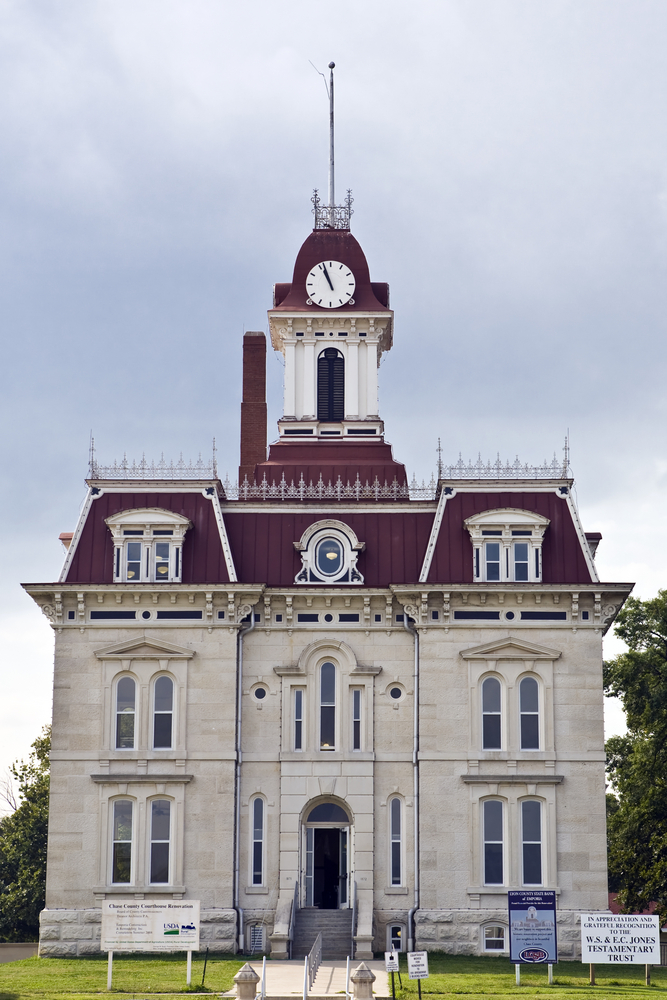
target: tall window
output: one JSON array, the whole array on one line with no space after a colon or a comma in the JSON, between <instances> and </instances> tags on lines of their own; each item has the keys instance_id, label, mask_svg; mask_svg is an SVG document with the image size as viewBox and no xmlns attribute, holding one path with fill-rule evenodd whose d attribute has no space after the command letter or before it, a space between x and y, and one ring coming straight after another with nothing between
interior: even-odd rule
<instances>
[{"instance_id":1,"label":"tall window","mask_svg":"<svg viewBox=\"0 0 667 1000\"><path fill-rule=\"evenodd\" d=\"M401 802L399 798L394 798L390 800L390 834L391 856L391 885L402 885L402 865L401 861L402 849L402 829Z\"/></svg>"},{"instance_id":2,"label":"tall window","mask_svg":"<svg viewBox=\"0 0 667 1000\"><path fill-rule=\"evenodd\" d=\"M173 681L168 677L163 675L156 679L154 689L153 748L158 749L167 749L172 747L173 713Z\"/></svg>"},{"instance_id":3,"label":"tall window","mask_svg":"<svg viewBox=\"0 0 667 1000\"><path fill-rule=\"evenodd\" d=\"M500 568L501 564L500 560L501 546L499 542L486 542L484 548L485 553L486 575L486 581L500 581ZM491 534L492 532L482 532L485 534ZM499 531L492 534L501 534Z\"/></svg>"},{"instance_id":4,"label":"tall window","mask_svg":"<svg viewBox=\"0 0 667 1000\"><path fill-rule=\"evenodd\" d=\"M489 677L484 680L482 687L482 746L484 750L501 749L501 684L497 678Z\"/></svg>"},{"instance_id":5,"label":"tall window","mask_svg":"<svg viewBox=\"0 0 667 1000\"><path fill-rule=\"evenodd\" d=\"M344 419L344 358L340 351L334 348L327 348L318 356L317 387L318 420L325 421L340 421Z\"/></svg>"},{"instance_id":6,"label":"tall window","mask_svg":"<svg viewBox=\"0 0 667 1000\"><path fill-rule=\"evenodd\" d=\"M112 866L111 883L116 884L123 883L130 884L132 875L132 843L133 821L133 803L128 800L116 800L113 804L112 837Z\"/></svg>"},{"instance_id":7,"label":"tall window","mask_svg":"<svg viewBox=\"0 0 667 1000\"><path fill-rule=\"evenodd\" d=\"M264 800L258 797L252 801L252 885L263 885L263 858L264 836Z\"/></svg>"},{"instance_id":8,"label":"tall window","mask_svg":"<svg viewBox=\"0 0 667 1000\"><path fill-rule=\"evenodd\" d=\"M522 851L523 885L542 885L542 854L541 831L541 805L539 801L527 800L521 803L522 831Z\"/></svg>"},{"instance_id":9,"label":"tall window","mask_svg":"<svg viewBox=\"0 0 667 1000\"><path fill-rule=\"evenodd\" d=\"M170 845L171 803L167 800L154 800L151 804L151 844L150 867L150 884L168 884L170 872Z\"/></svg>"},{"instance_id":10,"label":"tall window","mask_svg":"<svg viewBox=\"0 0 667 1000\"><path fill-rule=\"evenodd\" d=\"M131 677L122 677L118 682L116 688L116 749L134 749L135 741L136 683Z\"/></svg>"},{"instance_id":11,"label":"tall window","mask_svg":"<svg viewBox=\"0 0 667 1000\"><path fill-rule=\"evenodd\" d=\"M335 750L335 698L336 672L334 664L326 661L320 668L320 749L328 751Z\"/></svg>"},{"instance_id":12,"label":"tall window","mask_svg":"<svg viewBox=\"0 0 667 1000\"><path fill-rule=\"evenodd\" d=\"M294 692L294 750L299 751L303 749L303 695L304 693L302 689L296 689Z\"/></svg>"},{"instance_id":13,"label":"tall window","mask_svg":"<svg viewBox=\"0 0 667 1000\"><path fill-rule=\"evenodd\" d=\"M525 677L520 684L520 741L522 750L534 750L539 749L539 692L537 680L532 677Z\"/></svg>"},{"instance_id":14,"label":"tall window","mask_svg":"<svg viewBox=\"0 0 667 1000\"><path fill-rule=\"evenodd\" d=\"M352 692L352 734L353 750L361 750L361 689L354 689Z\"/></svg>"},{"instance_id":15,"label":"tall window","mask_svg":"<svg viewBox=\"0 0 667 1000\"><path fill-rule=\"evenodd\" d=\"M504 881L503 870L503 807L502 802L495 800L487 800L483 803L484 875L484 885L502 885Z\"/></svg>"}]
</instances>

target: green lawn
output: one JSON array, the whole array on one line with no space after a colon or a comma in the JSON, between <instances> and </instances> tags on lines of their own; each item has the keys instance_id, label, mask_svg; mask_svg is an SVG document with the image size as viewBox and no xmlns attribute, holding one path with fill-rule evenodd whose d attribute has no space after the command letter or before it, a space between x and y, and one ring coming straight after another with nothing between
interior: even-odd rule
<instances>
[{"instance_id":1,"label":"green lawn","mask_svg":"<svg viewBox=\"0 0 667 1000\"><path fill-rule=\"evenodd\" d=\"M487 997L529 1000L547 995L568 998L591 996L620 999L646 997L667 991L667 968L654 967L651 971L652 986L648 989L644 983L644 966L634 965L622 968L596 965L596 986L589 986L589 967L577 962L562 962L554 967L554 986L547 985L547 967L521 967L521 987L515 986L515 970L506 958L455 956L430 953L429 958L429 978L421 982L422 994L425 999L465 997L469 1000L482 1000ZM407 963L405 957L401 956L401 973L403 988L399 993L396 975L397 996L404 1000L416 1000L418 992L417 982L407 980Z\"/></svg>"},{"instance_id":2,"label":"green lawn","mask_svg":"<svg viewBox=\"0 0 667 1000\"><path fill-rule=\"evenodd\" d=\"M31 1000L35 998L63 1000L89 1000L94 997L99 1000L100 993L106 995L107 961L106 956L81 959L40 959L36 957L10 963L0 964L0 1000ZM113 992L138 998L154 993L176 995L190 992L186 986L186 957L185 953L156 957L148 955L118 957L113 960ZM208 959L204 990L219 994L232 988L234 976L243 963L236 956L232 959L217 955ZM204 953L193 953L192 968L192 992L200 992L204 962Z\"/></svg>"},{"instance_id":3,"label":"green lawn","mask_svg":"<svg viewBox=\"0 0 667 1000\"><path fill-rule=\"evenodd\" d=\"M452 1000L461 996L473 1000L512 998L524 1000L551 995L560 999L590 997L634 1000L667 991L667 968L652 968L652 987L644 987L644 966L631 966L623 968L596 967L596 987L588 985L588 967L575 962L564 962L554 967L555 986L547 986L547 968L522 966L522 987L516 987L514 969L506 959L451 956L430 953L429 959L430 978L422 981L423 1000ZM0 964L0 1000L98 1000L106 994L107 960L105 956L85 959L26 959L19 962ZM153 994L174 997L187 993L185 954L170 956L125 956L114 961L114 992L129 999L140 1000ZM205 991L220 993L233 988L233 977L243 963L240 958L209 957L205 983ZM417 983L408 981L405 956L401 957L402 990L396 976L397 998L401 1000L417 1000ZM192 992L199 992L203 968L203 953L194 953L193 958Z\"/></svg>"}]
</instances>

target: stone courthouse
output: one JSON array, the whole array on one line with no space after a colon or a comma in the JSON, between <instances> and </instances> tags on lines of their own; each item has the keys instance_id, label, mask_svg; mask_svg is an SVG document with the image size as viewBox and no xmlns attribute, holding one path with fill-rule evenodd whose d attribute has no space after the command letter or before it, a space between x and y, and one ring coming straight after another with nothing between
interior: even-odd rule
<instances>
[{"instance_id":1,"label":"stone courthouse","mask_svg":"<svg viewBox=\"0 0 667 1000\"><path fill-rule=\"evenodd\" d=\"M58 582L25 585L55 630L53 742L47 889L40 948L43 955L82 955L97 951L102 900L200 899L203 944L221 952L266 951L274 957L302 956L322 927L326 955L365 958L390 946L479 954L507 952L507 889L526 886L557 891L561 956L578 955L577 914L607 909L601 641L631 585L600 582L594 561L599 535L583 531L566 464L442 466L431 487L416 488L386 440L378 402L378 365L393 344L394 322L387 283L373 281L363 250L350 231L350 204L324 208L315 197L315 226L296 256L291 282L275 284L269 317L270 348L284 356L284 408L277 440L267 449L264 333L246 333L243 340L243 397L239 485L221 481L214 465L91 464L87 495Z\"/></svg>"}]
</instances>

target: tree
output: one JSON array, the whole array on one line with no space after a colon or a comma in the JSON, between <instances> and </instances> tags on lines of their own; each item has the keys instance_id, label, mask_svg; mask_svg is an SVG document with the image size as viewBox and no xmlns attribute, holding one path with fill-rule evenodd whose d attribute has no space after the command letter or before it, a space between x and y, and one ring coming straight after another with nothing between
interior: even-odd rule
<instances>
[{"instance_id":1,"label":"tree","mask_svg":"<svg viewBox=\"0 0 667 1000\"><path fill-rule=\"evenodd\" d=\"M28 762L16 762L10 769L19 786L19 803L14 812L0 820L0 941L22 941L37 940L39 935L39 913L44 908L45 896L49 786L49 758L51 739L50 727L45 727L41 736L34 741Z\"/></svg>"},{"instance_id":2,"label":"tree","mask_svg":"<svg viewBox=\"0 0 667 1000\"><path fill-rule=\"evenodd\" d=\"M663 920L667 918L667 591L663 591L647 602L630 597L618 616L614 633L626 642L628 650L604 665L605 693L621 698L627 716L628 730L627 735L612 737L606 744L608 773L616 800L608 804L608 847L610 883L619 892L619 901L626 912L646 910L654 901Z\"/></svg>"}]
</instances>

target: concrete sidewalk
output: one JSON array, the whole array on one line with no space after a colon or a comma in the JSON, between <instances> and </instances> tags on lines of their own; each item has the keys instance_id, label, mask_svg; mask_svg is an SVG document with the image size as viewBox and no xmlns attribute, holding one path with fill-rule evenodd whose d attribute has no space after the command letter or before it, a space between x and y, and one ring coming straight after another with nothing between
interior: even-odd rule
<instances>
[{"instance_id":1,"label":"concrete sidewalk","mask_svg":"<svg viewBox=\"0 0 667 1000\"><path fill-rule=\"evenodd\" d=\"M289 998L303 995L304 960L292 960L290 961L267 961L266 970L266 993L268 998ZM346 961L323 961L308 996L327 997L335 997L340 1000L345 991ZM365 963L376 976L373 988L374 995L380 998L388 997L390 993L388 978L383 961L372 961ZM251 961L249 964L260 977L262 973L262 961ZM361 964L359 960L352 960L350 964L350 974ZM237 996L235 989L223 995L233 997ZM257 984L258 994L261 987L261 982Z\"/></svg>"}]
</instances>

